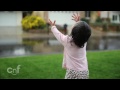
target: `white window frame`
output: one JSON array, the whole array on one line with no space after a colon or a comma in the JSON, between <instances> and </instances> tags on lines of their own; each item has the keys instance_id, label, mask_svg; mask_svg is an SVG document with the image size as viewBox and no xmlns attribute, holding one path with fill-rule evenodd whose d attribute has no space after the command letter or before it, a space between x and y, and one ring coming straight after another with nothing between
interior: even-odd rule
<instances>
[{"instance_id":1,"label":"white window frame","mask_svg":"<svg viewBox=\"0 0 120 90\"><path fill-rule=\"evenodd\" d=\"M91 12L89 11L85 11L85 17L88 19L90 19L90 16Z\"/></svg>"}]
</instances>

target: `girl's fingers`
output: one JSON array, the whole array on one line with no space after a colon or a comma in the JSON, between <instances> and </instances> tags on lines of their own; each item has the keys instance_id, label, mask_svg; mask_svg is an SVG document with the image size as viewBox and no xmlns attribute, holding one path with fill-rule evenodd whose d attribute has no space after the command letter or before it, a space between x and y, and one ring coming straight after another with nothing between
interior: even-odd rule
<instances>
[{"instance_id":1,"label":"girl's fingers","mask_svg":"<svg viewBox=\"0 0 120 90\"><path fill-rule=\"evenodd\" d=\"M51 20L49 19L50 24L51 22Z\"/></svg>"},{"instance_id":2,"label":"girl's fingers","mask_svg":"<svg viewBox=\"0 0 120 90\"><path fill-rule=\"evenodd\" d=\"M75 14L73 14L72 18L73 17L75 21L79 21L80 20L80 16L78 12Z\"/></svg>"},{"instance_id":3,"label":"girl's fingers","mask_svg":"<svg viewBox=\"0 0 120 90\"><path fill-rule=\"evenodd\" d=\"M78 11L75 15L74 13L72 17L77 20L81 19L80 18L80 15L78 13Z\"/></svg>"},{"instance_id":4,"label":"girl's fingers","mask_svg":"<svg viewBox=\"0 0 120 90\"><path fill-rule=\"evenodd\" d=\"M74 16L75 16L74 12L73 15Z\"/></svg>"},{"instance_id":5,"label":"girl's fingers","mask_svg":"<svg viewBox=\"0 0 120 90\"><path fill-rule=\"evenodd\" d=\"M74 18L73 14L72 17Z\"/></svg>"},{"instance_id":6,"label":"girl's fingers","mask_svg":"<svg viewBox=\"0 0 120 90\"><path fill-rule=\"evenodd\" d=\"M75 19L77 19L77 17L73 16L71 16Z\"/></svg>"},{"instance_id":7,"label":"girl's fingers","mask_svg":"<svg viewBox=\"0 0 120 90\"><path fill-rule=\"evenodd\" d=\"M51 26L52 22L49 18L49 23Z\"/></svg>"},{"instance_id":8,"label":"girl's fingers","mask_svg":"<svg viewBox=\"0 0 120 90\"><path fill-rule=\"evenodd\" d=\"M49 18L49 23L51 26L55 25L56 20L54 20L53 24L52 22Z\"/></svg>"},{"instance_id":9,"label":"girl's fingers","mask_svg":"<svg viewBox=\"0 0 120 90\"><path fill-rule=\"evenodd\" d=\"M77 17L73 12L73 16L76 18Z\"/></svg>"}]
</instances>

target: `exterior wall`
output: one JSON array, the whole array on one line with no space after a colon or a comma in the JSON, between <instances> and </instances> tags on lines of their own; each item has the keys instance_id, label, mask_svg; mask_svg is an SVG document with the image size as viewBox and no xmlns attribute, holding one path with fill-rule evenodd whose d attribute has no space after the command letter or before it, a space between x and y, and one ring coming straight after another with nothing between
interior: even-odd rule
<instances>
[{"instance_id":1,"label":"exterior wall","mask_svg":"<svg viewBox=\"0 0 120 90\"><path fill-rule=\"evenodd\" d=\"M81 18L85 18L85 11L80 11L80 14Z\"/></svg>"},{"instance_id":2,"label":"exterior wall","mask_svg":"<svg viewBox=\"0 0 120 90\"><path fill-rule=\"evenodd\" d=\"M101 18L108 18L108 11L101 11L100 19Z\"/></svg>"},{"instance_id":3,"label":"exterior wall","mask_svg":"<svg viewBox=\"0 0 120 90\"><path fill-rule=\"evenodd\" d=\"M33 11L32 15L39 16L45 20L47 23L48 19L48 11Z\"/></svg>"},{"instance_id":4,"label":"exterior wall","mask_svg":"<svg viewBox=\"0 0 120 90\"><path fill-rule=\"evenodd\" d=\"M91 15L90 20L91 23L94 23L99 15L99 11L91 11Z\"/></svg>"},{"instance_id":5,"label":"exterior wall","mask_svg":"<svg viewBox=\"0 0 120 90\"><path fill-rule=\"evenodd\" d=\"M49 20L48 15L48 11L45 11L44 14L44 19L47 23L48 22L48 18Z\"/></svg>"}]
</instances>

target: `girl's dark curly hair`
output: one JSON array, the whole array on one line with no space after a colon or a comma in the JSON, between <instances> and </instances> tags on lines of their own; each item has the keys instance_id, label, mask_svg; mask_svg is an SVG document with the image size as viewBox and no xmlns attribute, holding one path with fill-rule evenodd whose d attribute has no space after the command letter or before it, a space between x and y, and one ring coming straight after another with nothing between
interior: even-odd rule
<instances>
[{"instance_id":1,"label":"girl's dark curly hair","mask_svg":"<svg viewBox=\"0 0 120 90\"><path fill-rule=\"evenodd\" d=\"M91 35L91 29L89 25L85 22L84 21L80 21L76 23L72 30L71 34L72 38L71 42L74 42L78 47L83 48L86 41L87 43L88 40Z\"/></svg>"}]
</instances>

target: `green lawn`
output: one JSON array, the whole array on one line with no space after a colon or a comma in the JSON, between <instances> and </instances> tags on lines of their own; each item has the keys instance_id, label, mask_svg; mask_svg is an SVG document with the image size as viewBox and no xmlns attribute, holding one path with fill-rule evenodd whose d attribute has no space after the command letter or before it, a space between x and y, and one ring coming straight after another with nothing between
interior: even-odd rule
<instances>
[{"instance_id":1,"label":"green lawn","mask_svg":"<svg viewBox=\"0 0 120 90\"><path fill-rule=\"evenodd\" d=\"M28 56L24 57L8 58L0 58L0 79L63 79L65 74L65 70L61 68L62 62L62 54L52 54L50 55L46 55ZM88 62L89 65L90 79L120 79L120 50L116 50L112 51L91 51L87 52ZM7 72L7 69L10 68L9 71L15 73L18 65L21 65L19 71L16 75L12 75L12 74Z\"/></svg>"}]
</instances>

